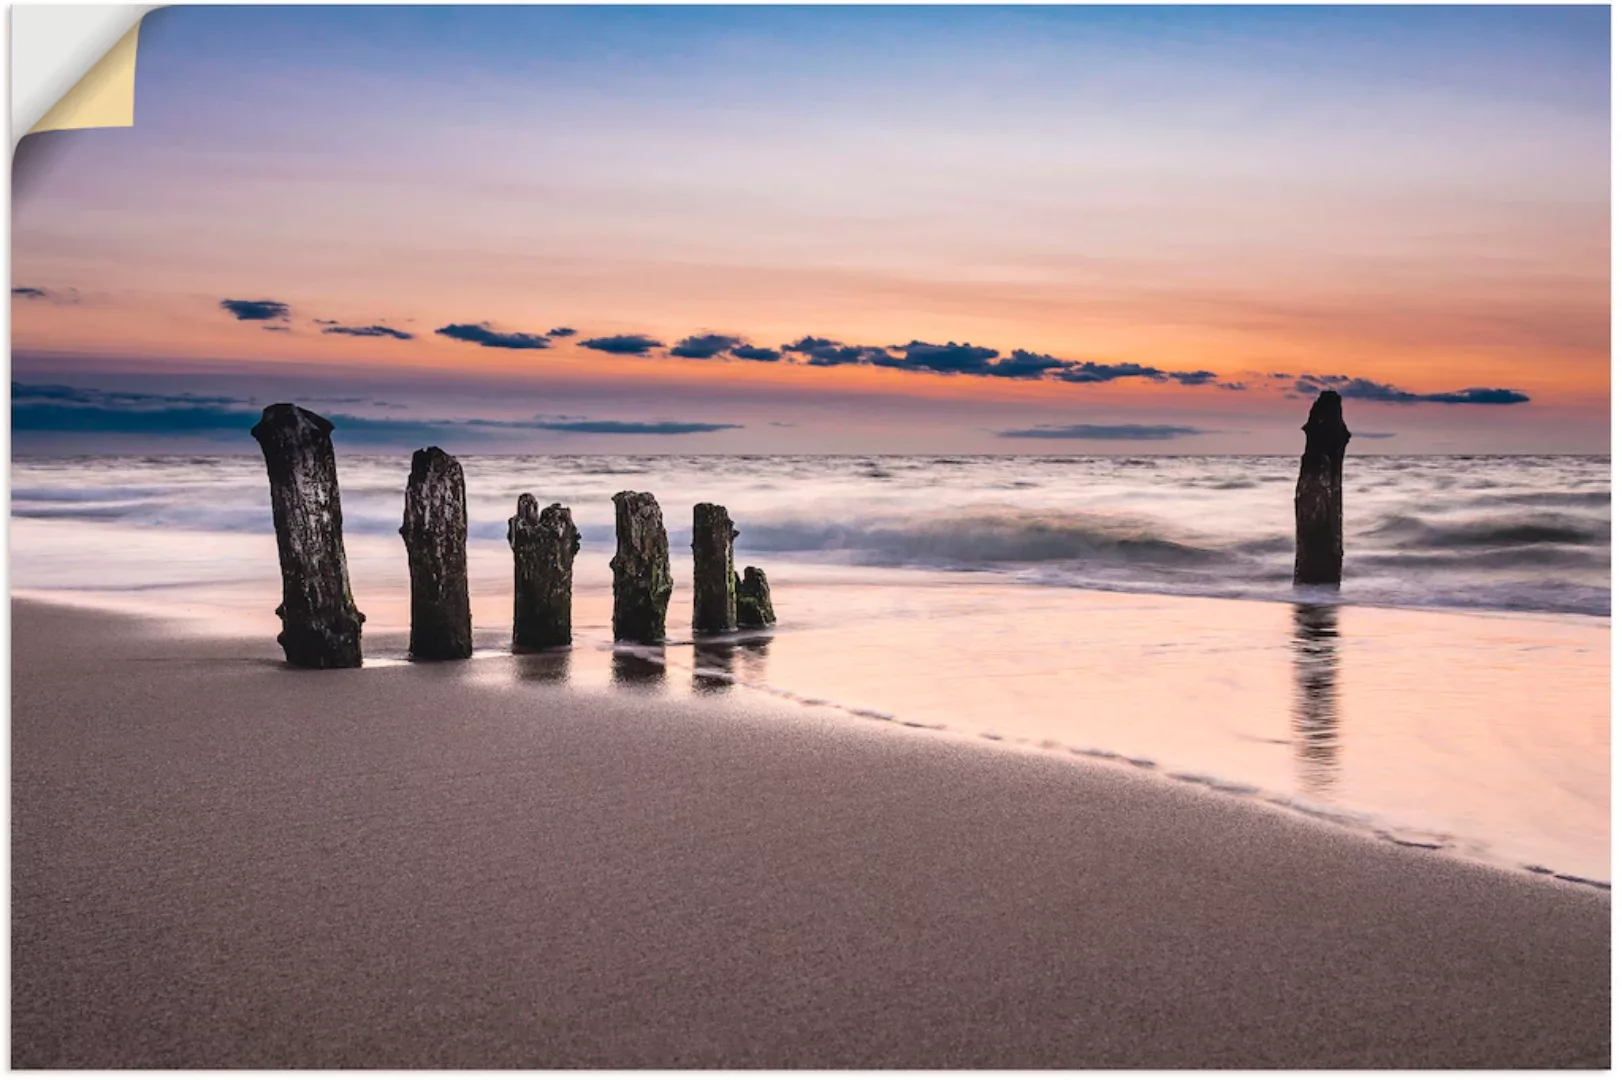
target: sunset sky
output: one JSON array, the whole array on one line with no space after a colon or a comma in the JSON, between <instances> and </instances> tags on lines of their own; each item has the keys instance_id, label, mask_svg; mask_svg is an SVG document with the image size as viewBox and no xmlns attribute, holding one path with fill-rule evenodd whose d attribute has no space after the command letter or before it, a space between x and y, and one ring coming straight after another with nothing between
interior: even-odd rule
<instances>
[{"instance_id":1,"label":"sunset sky","mask_svg":"<svg viewBox=\"0 0 1622 1080\"><path fill-rule=\"evenodd\" d=\"M273 400L295 399L331 416L355 443L570 452L1298 452L1308 394L1340 388L1358 452L1607 452L1609 445L1609 12L1605 7L1377 8L412 8L168 8L147 17L140 35L134 128L29 136L14 168L13 421L19 451L77 440L152 447L167 431L254 453L240 421Z\"/></svg>"}]
</instances>

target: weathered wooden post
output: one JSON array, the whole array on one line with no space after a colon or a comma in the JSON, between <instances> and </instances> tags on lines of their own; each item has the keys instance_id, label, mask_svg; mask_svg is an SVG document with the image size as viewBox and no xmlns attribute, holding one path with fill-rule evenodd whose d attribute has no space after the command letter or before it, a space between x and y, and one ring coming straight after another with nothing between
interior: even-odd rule
<instances>
[{"instance_id":1,"label":"weathered wooden post","mask_svg":"<svg viewBox=\"0 0 1622 1080\"><path fill-rule=\"evenodd\" d=\"M666 611L673 584L669 563L668 540L657 501L651 494L623 491L615 495L617 551L610 565L614 575L613 633L616 640L658 645L665 640Z\"/></svg>"},{"instance_id":2,"label":"weathered wooden post","mask_svg":"<svg viewBox=\"0 0 1622 1080\"><path fill-rule=\"evenodd\" d=\"M570 645L572 638L572 566L581 542L569 509L554 503L541 510L535 497L527 492L519 497L516 516L509 519L508 540L514 555L514 599L513 644L515 648L540 649Z\"/></svg>"},{"instance_id":3,"label":"weathered wooden post","mask_svg":"<svg viewBox=\"0 0 1622 1080\"><path fill-rule=\"evenodd\" d=\"M284 596L276 611L284 626L277 639L291 665L310 668L348 668L362 665L361 625L365 617L356 609L350 590L342 532L342 511L329 420L294 405L284 403L267 406L250 434L260 443L268 472Z\"/></svg>"},{"instance_id":4,"label":"weathered wooden post","mask_svg":"<svg viewBox=\"0 0 1622 1080\"><path fill-rule=\"evenodd\" d=\"M1341 399L1338 393L1330 389L1319 394L1302 429L1307 435L1295 496L1296 548L1293 582L1298 585L1340 585L1343 556L1342 478L1344 454L1351 435L1343 420Z\"/></svg>"},{"instance_id":5,"label":"weathered wooden post","mask_svg":"<svg viewBox=\"0 0 1622 1080\"><path fill-rule=\"evenodd\" d=\"M738 535L724 506L700 502L694 508L693 541L693 629L698 632L722 633L738 629L737 585L733 559L733 541Z\"/></svg>"},{"instance_id":6,"label":"weathered wooden post","mask_svg":"<svg viewBox=\"0 0 1622 1080\"><path fill-rule=\"evenodd\" d=\"M400 530L407 550L411 584L411 624L409 650L411 657L422 660L466 659L472 655L472 634L466 552L467 524L464 475L459 461L436 446L414 452L405 494L404 520Z\"/></svg>"},{"instance_id":7,"label":"weathered wooden post","mask_svg":"<svg viewBox=\"0 0 1622 1080\"><path fill-rule=\"evenodd\" d=\"M771 599L770 588L764 571L756 567L747 567L736 585L738 627L743 628L763 628L775 625L775 614Z\"/></svg>"}]
</instances>

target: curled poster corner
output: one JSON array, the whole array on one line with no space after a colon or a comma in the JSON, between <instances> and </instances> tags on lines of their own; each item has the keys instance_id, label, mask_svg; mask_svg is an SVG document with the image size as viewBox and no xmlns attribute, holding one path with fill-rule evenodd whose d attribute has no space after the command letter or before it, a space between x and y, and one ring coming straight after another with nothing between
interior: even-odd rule
<instances>
[{"instance_id":1,"label":"curled poster corner","mask_svg":"<svg viewBox=\"0 0 1622 1080\"><path fill-rule=\"evenodd\" d=\"M29 134L59 130L134 126L136 56L141 22L137 22L30 130Z\"/></svg>"}]
</instances>

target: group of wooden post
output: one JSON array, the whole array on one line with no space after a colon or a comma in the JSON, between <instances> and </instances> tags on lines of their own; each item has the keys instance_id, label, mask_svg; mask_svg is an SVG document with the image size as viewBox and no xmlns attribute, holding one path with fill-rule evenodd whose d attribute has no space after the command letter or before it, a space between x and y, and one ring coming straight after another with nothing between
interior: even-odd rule
<instances>
[{"instance_id":1,"label":"group of wooden post","mask_svg":"<svg viewBox=\"0 0 1622 1080\"><path fill-rule=\"evenodd\" d=\"M356 667L361 663L360 630L364 617L356 608L349 588L331 422L293 404L268 406L252 432L262 447L268 471L283 582L281 645L292 665L316 668ZM432 446L413 455L402 528L411 575L411 656L420 659L461 659L473 652L466 558L467 525L464 480L459 462ZM528 493L521 495L507 532L515 563L513 645L519 648L559 647L571 642L572 570L580 539L568 509L556 503L544 508ZM1349 437L1338 393L1324 390L1311 407L1295 496L1296 546L1294 584L1339 586L1343 560L1342 472ZM617 550L612 562L615 640L658 645L665 640L665 616L672 587L667 538L658 502L648 493L624 492L615 495ZM724 506L701 502L693 508L694 631L716 633L771 625L775 620L765 573L750 566L740 578L733 569L733 541L738 534Z\"/></svg>"},{"instance_id":2,"label":"group of wooden post","mask_svg":"<svg viewBox=\"0 0 1622 1080\"><path fill-rule=\"evenodd\" d=\"M330 420L291 404L267 407L252 433L261 446L267 466L283 584L281 644L290 664L314 669L360 666L362 616L350 592L342 532L342 514ZM414 452L406 490L402 529L411 578L410 656L423 660L465 659L473 653L466 547L467 521L464 477L459 461L436 446ZM514 560L513 646L520 649L555 648L572 643L572 563L581 543L568 508L556 503L542 509L533 495L524 493L507 527ZM660 508L652 494L626 491L615 495L617 550L612 560L614 640L659 645L666 640L666 612L673 587L667 537ZM694 579L693 629L701 634L769 627L776 621L766 575L754 566L735 574L732 545L738 534L724 506L702 502L694 507L693 551Z\"/></svg>"}]
</instances>

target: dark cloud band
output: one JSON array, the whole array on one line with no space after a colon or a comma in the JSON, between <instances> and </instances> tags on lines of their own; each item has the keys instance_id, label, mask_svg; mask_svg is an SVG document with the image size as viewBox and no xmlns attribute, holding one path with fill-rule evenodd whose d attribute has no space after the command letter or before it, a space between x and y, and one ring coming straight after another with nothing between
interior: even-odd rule
<instances>
[{"instance_id":1,"label":"dark cloud band","mask_svg":"<svg viewBox=\"0 0 1622 1080\"><path fill-rule=\"evenodd\" d=\"M474 324L451 324L434 330L435 334L485 347L518 350L536 350L551 347L548 336L522 332L502 332L493 330L487 323Z\"/></svg>"}]
</instances>

